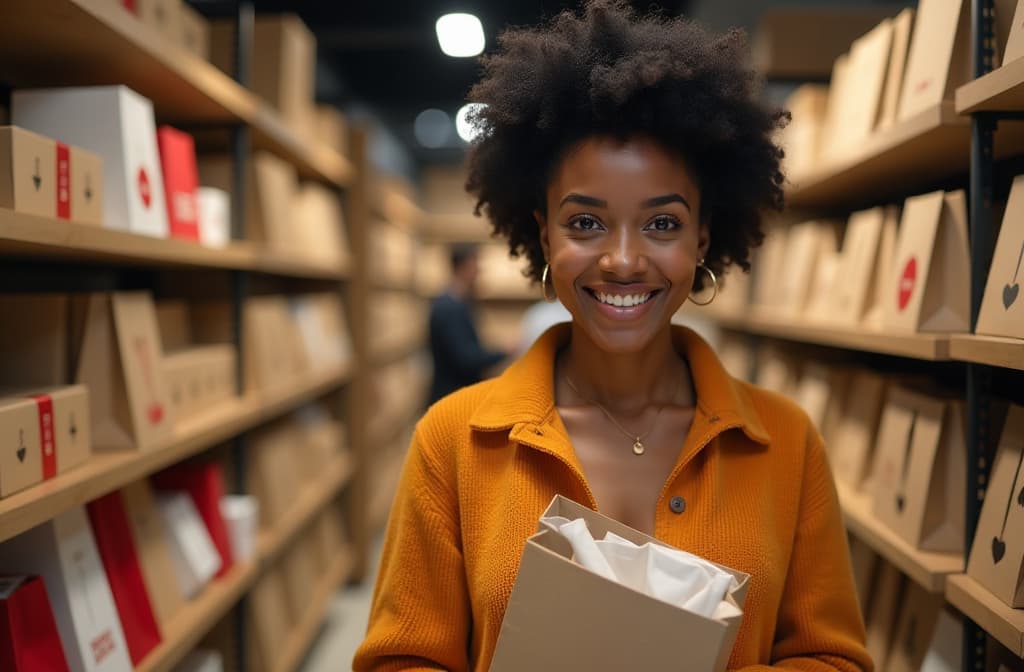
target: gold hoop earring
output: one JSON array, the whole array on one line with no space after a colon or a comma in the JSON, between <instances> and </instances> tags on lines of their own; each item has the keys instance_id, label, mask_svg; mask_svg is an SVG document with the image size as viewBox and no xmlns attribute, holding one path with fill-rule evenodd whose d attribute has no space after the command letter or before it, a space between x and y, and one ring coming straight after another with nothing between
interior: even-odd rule
<instances>
[{"instance_id":1,"label":"gold hoop earring","mask_svg":"<svg viewBox=\"0 0 1024 672\"><path fill-rule=\"evenodd\" d=\"M704 302L700 302L693 299L692 294L688 297L693 304L700 306L706 306L713 302L717 295L718 289L718 282L717 277L713 271L704 264L704 260L702 258L697 265L697 269L702 270L707 273L711 280L713 291L711 298Z\"/></svg>"},{"instance_id":2,"label":"gold hoop earring","mask_svg":"<svg viewBox=\"0 0 1024 672\"><path fill-rule=\"evenodd\" d=\"M558 299L556 294L549 295L547 290L550 273L550 265L546 263L542 272L541 285L543 297L546 302L551 303L555 302ZM553 283L552 288L553 290Z\"/></svg>"}]
</instances>

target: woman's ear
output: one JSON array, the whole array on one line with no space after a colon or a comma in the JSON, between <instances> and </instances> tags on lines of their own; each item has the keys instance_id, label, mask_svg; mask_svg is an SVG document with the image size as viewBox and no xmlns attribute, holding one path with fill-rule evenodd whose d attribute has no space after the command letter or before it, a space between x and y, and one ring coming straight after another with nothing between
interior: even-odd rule
<instances>
[{"instance_id":1,"label":"woman's ear","mask_svg":"<svg viewBox=\"0 0 1024 672\"><path fill-rule=\"evenodd\" d=\"M702 217L698 233L698 259L704 259L709 251L710 245L710 229L709 225L710 221L710 217Z\"/></svg>"},{"instance_id":2,"label":"woman's ear","mask_svg":"<svg viewBox=\"0 0 1024 672\"><path fill-rule=\"evenodd\" d=\"M550 259L550 247L549 243L547 219L544 213L539 210L533 210L533 216L539 227L539 239L545 260Z\"/></svg>"}]
</instances>

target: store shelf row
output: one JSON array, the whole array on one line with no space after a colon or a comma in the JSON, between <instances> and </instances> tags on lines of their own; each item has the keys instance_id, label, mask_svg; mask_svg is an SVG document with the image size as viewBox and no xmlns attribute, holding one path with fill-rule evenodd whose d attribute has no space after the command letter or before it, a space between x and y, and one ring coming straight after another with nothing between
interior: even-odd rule
<instances>
[{"instance_id":1,"label":"store shelf row","mask_svg":"<svg viewBox=\"0 0 1024 672\"><path fill-rule=\"evenodd\" d=\"M289 514L276 528L260 534L255 560L234 566L225 576L211 582L198 598L188 602L163 631L163 642L141 662L138 672L162 672L171 670L239 600L254 584L262 572L272 566L278 557L290 547L297 533L308 525L338 494L351 477L353 469L351 459L339 458L314 487L308 489ZM321 579L316 599L293 634L279 669L291 671L296 668L324 616L325 606L334 592L346 579L352 566L351 550L347 549L335 559L327 574Z\"/></svg>"},{"instance_id":2,"label":"store shelf row","mask_svg":"<svg viewBox=\"0 0 1024 672\"><path fill-rule=\"evenodd\" d=\"M966 574L949 575L946 582L945 593L947 601L985 630L1017 656L1024 658L1024 609L1012 609Z\"/></svg>"},{"instance_id":3,"label":"store shelf row","mask_svg":"<svg viewBox=\"0 0 1024 672\"><path fill-rule=\"evenodd\" d=\"M963 554L921 551L880 522L872 511L872 499L869 494L857 492L837 482L842 511L847 528L850 532L906 575L931 593L943 593L947 577L965 571Z\"/></svg>"},{"instance_id":4,"label":"store shelf row","mask_svg":"<svg viewBox=\"0 0 1024 672\"><path fill-rule=\"evenodd\" d=\"M13 86L126 85L152 101L158 118L166 122L198 126L228 126L244 124L252 128L254 147L272 151L293 163L302 175L344 186L352 180L355 169L345 157L290 128L270 106L211 64L189 52L150 25L142 23L118 4L103 0L37 0L6 14L0 25L0 77Z\"/></svg>"},{"instance_id":5,"label":"store shelf row","mask_svg":"<svg viewBox=\"0 0 1024 672\"><path fill-rule=\"evenodd\" d=\"M234 243L224 248L214 248L183 240L158 238L112 229L85 225L69 221L20 213L0 207L0 252L4 255L133 266L160 267L184 267L229 270L242 270L309 279L346 279L349 275L349 269L312 260L300 259L262 249L253 243Z\"/></svg>"},{"instance_id":6,"label":"store shelf row","mask_svg":"<svg viewBox=\"0 0 1024 672\"><path fill-rule=\"evenodd\" d=\"M170 437L147 451L96 452L82 466L29 489L0 500L0 541L7 540L44 522L75 506L81 505L205 450L240 433L272 419L345 383L351 375L351 370L346 367L317 374L302 382L272 395L253 395L224 402L191 419L179 423Z\"/></svg>"},{"instance_id":7,"label":"store shelf row","mask_svg":"<svg viewBox=\"0 0 1024 672\"><path fill-rule=\"evenodd\" d=\"M712 311L690 313L705 317L725 329L791 341L859 351L891 355L928 361L962 361L1020 370L1024 370L1024 340L1020 339L970 334L894 333L868 330L861 328L809 323L799 319L774 316L767 309L751 308L743 315Z\"/></svg>"}]
</instances>

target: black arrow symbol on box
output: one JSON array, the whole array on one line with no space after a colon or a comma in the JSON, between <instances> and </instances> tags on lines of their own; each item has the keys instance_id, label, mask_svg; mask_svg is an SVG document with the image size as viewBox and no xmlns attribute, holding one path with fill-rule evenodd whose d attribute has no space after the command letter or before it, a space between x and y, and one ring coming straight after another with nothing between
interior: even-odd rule
<instances>
[{"instance_id":1,"label":"black arrow symbol on box","mask_svg":"<svg viewBox=\"0 0 1024 672\"><path fill-rule=\"evenodd\" d=\"M32 178L36 191L39 191L41 184L42 179L40 173L40 160L37 156L35 159L35 172Z\"/></svg>"},{"instance_id":2,"label":"black arrow symbol on box","mask_svg":"<svg viewBox=\"0 0 1024 672\"><path fill-rule=\"evenodd\" d=\"M84 195L87 201L91 201L92 194L90 176L87 174L85 177L85 182L86 182Z\"/></svg>"},{"instance_id":3,"label":"black arrow symbol on box","mask_svg":"<svg viewBox=\"0 0 1024 672\"><path fill-rule=\"evenodd\" d=\"M24 444L23 434L23 430L19 430L19 447L16 452L19 462L24 462L25 457L27 453L27 450Z\"/></svg>"},{"instance_id":4,"label":"black arrow symbol on box","mask_svg":"<svg viewBox=\"0 0 1024 672\"><path fill-rule=\"evenodd\" d=\"M69 432L71 436L73 442L76 440L78 431L76 422L74 414L72 412L70 419L70 427Z\"/></svg>"}]
</instances>

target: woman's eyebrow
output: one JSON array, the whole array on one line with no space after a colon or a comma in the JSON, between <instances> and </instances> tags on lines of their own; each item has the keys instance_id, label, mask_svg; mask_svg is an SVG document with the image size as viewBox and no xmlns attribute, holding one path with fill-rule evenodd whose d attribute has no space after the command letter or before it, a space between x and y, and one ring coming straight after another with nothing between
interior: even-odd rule
<instances>
[{"instance_id":1,"label":"woman's eyebrow","mask_svg":"<svg viewBox=\"0 0 1024 672\"><path fill-rule=\"evenodd\" d=\"M575 193L570 193L561 200L560 207L567 203L572 202L588 206L602 208L607 208L608 204L607 201L593 197Z\"/></svg>"},{"instance_id":2,"label":"woman's eyebrow","mask_svg":"<svg viewBox=\"0 0 1024 672\"><path fill-rule=\"evenodd\" d=\"M673 193L652 198L644 201L640 206L644 208L649 208L663 206L674 202L678 202L685 206L688 210L693 211L689 203L684 197L677 193Z\"/></svg>"}]
</instances>

